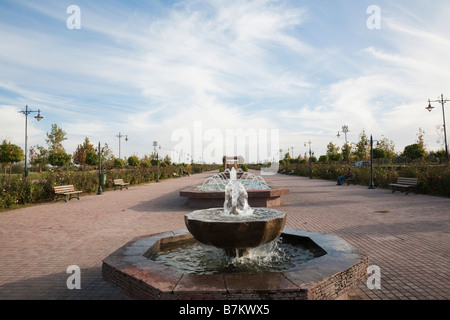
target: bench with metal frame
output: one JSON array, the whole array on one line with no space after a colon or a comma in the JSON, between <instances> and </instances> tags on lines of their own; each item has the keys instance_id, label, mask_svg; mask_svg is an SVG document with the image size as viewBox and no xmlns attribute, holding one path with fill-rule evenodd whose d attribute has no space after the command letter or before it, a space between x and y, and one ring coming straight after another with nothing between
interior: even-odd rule
<instances>
[{"instance_id":1,"label":"bench with metal frame","mask_svg":"<svg viewBox=\"0 0 450 320\"><path fill-rule=\"evenodd\" d=\"M122 180L124 179L114 179L113 181L114 187L114 191L115 191L117 187L121 187L120 188L121 191L124 186L127 190L128 188L129 183L126 183Z\"/></svg>"},{"instance_id":2,"label":"bench with metal frame","mask_svg":"<svg viewBox=\"0 0 450 320\"><path fill-rule=\"evenodd\" d=\"M64 201L67 202L67 196L69 196L69 200L70 200L75 197L79 200L80 200L79 196L83 191L76 191L73 185L65 185L63 186L54 186L54 191L56 195L56 199L55 202L59 201L58 200L58 196L64 196Z\"/></svg>"},{"instance_id":3,"label":"bench with metal frame","mask_svg":"<svg viewBox=\"0 0 450 320\"><path fill-rule=\"evenodd\" d=\"M392 193L393 193L398 190L402 192L405 191L405 195L407 195L409 190L413 189L416 194L415 189L418 183L418 178L398 177L397 181L396 183L392 183L389 185L393 187Z\"/></svg>"},{"instance_id":4,"label":"bench with metal frame","mask_svg":"<svg viewBox=\"0 0 450 320\"><path fill-rule=\"evenodd\" d=\"M356 174L353 173L351 177L346 178L343 182L346 182L348 186L351 183L356 184Z\"/></svg>"}]
</instances>

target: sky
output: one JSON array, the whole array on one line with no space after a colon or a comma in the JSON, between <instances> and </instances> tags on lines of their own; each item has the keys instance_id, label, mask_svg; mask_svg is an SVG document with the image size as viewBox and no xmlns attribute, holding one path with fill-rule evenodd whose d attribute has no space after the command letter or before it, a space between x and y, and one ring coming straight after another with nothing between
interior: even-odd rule
<instances>
[{"instance_id":1,"label":"sky","mask_svg":"<svg viewBox=\"0 0 450 320\"><path fill-rule=\"evenodd\" d=\"M157 141L160 154L171 156L173 161L221 161L223 155L240 155L249 162L277 159L288 151L295 156L309 154L309 146L317 157L325 153L329 141L341 147L345 141L341 126L348 125L347 141L356 143L363 131L377 141L386 138L393 141L397 152L416 142L420 127L425 133L424 138L428 150L443 150L443 118L441 104L432 102L433 112L425 110L429 99L450 98L450 2L446 0L345 1L257 0L127 1L73 0L37 1L1 0L0 7L0 137L25 148L25 106L40 113L43 119L35 122L35 112L28 116L28 146L45 145L46 134L55 123L67 133L65 151L72 154L87 136L94 145L107 143L115 155L124 157L149 155L154 149L153 142ZM119 133L129 139L118 138Z\"/></svg>"}]
</instances>

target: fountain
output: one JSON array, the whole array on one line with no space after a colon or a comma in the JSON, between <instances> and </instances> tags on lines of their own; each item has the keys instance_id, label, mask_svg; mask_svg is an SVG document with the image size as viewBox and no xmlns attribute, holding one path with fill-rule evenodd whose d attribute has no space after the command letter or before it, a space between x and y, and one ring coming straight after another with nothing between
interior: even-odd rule
<instances>
[{"instance_id":1,"label":"fountain","mask_svg":"<svg viewBox=\"0 0 450 320\"><path fill-rule=\"evenodd\" d=\"M218 208L198 210L186 215L185 216L185 223L188 229L198 241L204 244L213 246L224 249L226 253L233 256L246 254L248 248L254 248L277 239L285 225L285 213L273 209L261 208L252 209L248 203L248 195L242 183L237 179L236 170L232 168L229 181L225 188L225 199L223 208Z\"/></svg>"},{"instance_id":2,"label":"fountain","mask_svg":"<svg viewBox=\"0 0 450 320\"><path fill-rule=\"evenodd\" d=\"M272 187L268 185L262 177L246 172L236 171L233 166L232 170L227 168L224 172L220 172L211 176L206 179L201 186L190 187L180 191L180 196L188 198L188 204L191 208L202 209L218 207L222 205L225 199L225 189L231 178L231 172L235 170L237 179L243 186L247 192L248 202L251 207L261 207L272 208L281 205L281 196L289 194L289 189Z\"/></svg>"},{"instance_id":3,"label":"fountain","mask_svg":"<svg viewBox=\"0 0 450 320\"><path fill-rule=\"evenodd\" d=\"M286 214L278 210L265 208L252 208L248 203L248 194L233 170L230 173L230 179L225 187L225 199L223 207L197 210L185 215L185 223L188 230L174 231L135 238L103 260L102 273L104 279L116 286L131 297L137 299L330 299L345 298L349 289L365 277L369 258L360 255L357 250L340 238L333 235L290 229L284 229Z\"/></svg>"}]
</instances>

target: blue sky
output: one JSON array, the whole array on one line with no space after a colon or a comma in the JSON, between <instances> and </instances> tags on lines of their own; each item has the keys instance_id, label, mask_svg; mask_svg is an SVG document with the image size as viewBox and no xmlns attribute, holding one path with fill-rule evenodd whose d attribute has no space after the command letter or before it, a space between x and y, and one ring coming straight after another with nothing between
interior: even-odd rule
<instances>
[{"instance_id":1,"label":"blue sky","mask_svg":"<svg viewBox=\"0 0 450 320\"><path fill-rule=\"evenodd\" d=\"M174 131L188 132L192 141L201 136L203 150L219 141L208 138L208 129L226 136L227 130L279 130L279 148L285 152L293 146L294 156L308 151L304 144L308 140L317 156L325 153L328 141L342 146L344 138L335 136L344 124L349 126L348 140L356 143L362 130L376 139L387 138L394 141L397 152L415 142L420 126L425 132L425 141L429 150L443 149L436 127L443 124L440 104L430 114L425 109L428 99L436 100L441 93L450 98L450 3L445 0L421 1L324 1L269 1L98 1L3 1L0 6L0 137L24 147L24 115L18 112L27 105L34 110L40 109L44 119L38 122L31 118L28 125L29 145L45 145L45 134L54 122L67 132L66 151L70 153L87 137L95 144L106 142L118 157L118 134L128 135L129 141L120 143L122 156L151 154L155 139L161 144L161 153L170 155L176 160L186 156L203 157L193 149L199 142L194 141L180 153L180 140L174 139ZM80 29L69 29L66 22L71 16L66 10L71 4L80 7ZM380 10L380 29L369 29L367 23L374 12L366 9L375 4ZM200 121L202 134L195 136Z\"/></svg>"}]
</instances>

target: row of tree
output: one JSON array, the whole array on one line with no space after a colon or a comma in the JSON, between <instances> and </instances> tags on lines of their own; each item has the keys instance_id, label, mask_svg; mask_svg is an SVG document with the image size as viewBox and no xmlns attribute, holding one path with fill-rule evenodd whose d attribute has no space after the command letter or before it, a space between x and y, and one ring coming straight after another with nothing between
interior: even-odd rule
<instances>
[{"instance_id":1,"label":"row of tree","mask_svg":"<svg viewBox=\"0 0 450 320\"><path fill-rule=\"evenodd\" d=\"M76 149L73 154L68 154L62 144L67 138L67 133L56 124L52 124L51 131L46 133L47 148L39 145L34 146L29 149L29 162L41 171L44 166L49 164L58 167L68 166L72 164L78 165L81 169L94 167L99 164L98 151L87 137ZM445 157L445 150L428 152L424 140L424 131L419 127L416 142L405 147L403 152L399 154L395 152L394 142L384 137L373 146L373 159L390 162L400 157L408 161L413 161L431 156L438 161L443 161ZM357 143L345 143L341 148L332 142L328 142L326 155L320 155L318 162L339 161L345 161L350 162L370 159L370 141L363 129ZM134 155L124 159L115 158L110 148L105 144L101 151L102 166L120 168L126 165L147 167L157 164L158 160L155 152L140 159ZM0 147L0 162L5 169L9 164L10 170L13 164L24 160L24 152L20 147L4 140ZM164 165L171 165L171 157L167 156L160 164ZM308 160L306 152L303 159L300 155L296 161ZM293 159L286 153L285 160ZM318 158L312 157L312 161L316 162Z\"/></svg>"},{"instance_id":2,"label":"row of tree","mask_svg":"<svg viewBox=\"0 0 450 320\"><path fill-rule=\"evenodd\" d=\"M97 166L99 161L98 151L90 141L87 136L81 145L80 143L72 154L67 153L62 143L67 139L67 133L56 124L52 124L51 131L46 133L47 138L46 140L47 148L39 145L32 146L29 150L29 163L34 166L38 167L40 172L46 165L58 167L69 166L73 164L78 165L80 169L91 168ZM126 165L133 166L147 166L156 165L158 161L156 158L156 151L149 156L145 156L141 159L134 155L124 159L115 158L112 151L106 143L101 149L101 158L102 166L120 168ZM0 162L5 169L9 165L11 173L12 164L19 162L24 160L24 152L19 146L12 144L5 139L0 146ZM161 165L171 165L171 158L167 155L162 162L160 160Z\"/></svg>"},{"instance_id":3,"label":"row of tree","mask_svg":"<svg viewBox=\"0 0 450 320\"><path fill-rule=\"evenodd\" d=\"M384 137L380 140L375 141L373 144L373 159L390 163L400 158L400 161L414 161L424 159L429 156L430 157L437 161L443 161L445 158L445 150L433 151L428 151L424 141L424 135L425 133L420 127L415 144L407 145L402 152L398 154L395 150L395 145L393 141ZM337 146L333 142L329 142L327 146L327 150L325 155L321 155L318 160L319 162L338 161L345 161L349 162L360 161L368 161L370 158L370 139L365 132L364 129L359 136L359 140L355 143L344 143L342 147ZM298 160L308 160L306 153L304 157L299 156ZM290 154L286 152L285 159L290 159ZM313 162L317 161L317 157L312 157Z\"/></svg>"}]
</instances>

